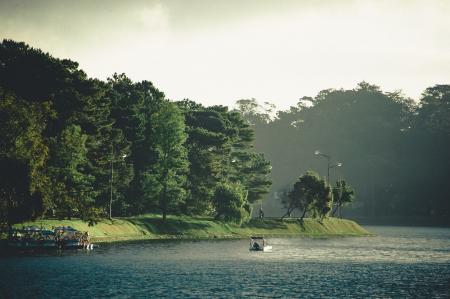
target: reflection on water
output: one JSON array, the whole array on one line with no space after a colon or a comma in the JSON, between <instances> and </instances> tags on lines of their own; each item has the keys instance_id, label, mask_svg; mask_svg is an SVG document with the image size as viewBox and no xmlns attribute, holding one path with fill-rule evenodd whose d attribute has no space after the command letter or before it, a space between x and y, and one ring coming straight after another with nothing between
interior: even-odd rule
<instances>
[{"instance_id":1,"label":"reflection on water","mask_svg":"<svg viewBox=\"0 0 450 299\"><path fill-rule=\"evenodd\" d=\"M376 233L376 237L311 239L299 238L269 238L274 251L267 253L248 251L248 240L160 242L146 242L106 245L91 252L79 251L67 251L49 254L12 256L0 258L0 297L198 297L251 297L258 296L274 298L311 297L347 297L365 298L370 297L397 298L402 297L445 298L450 297L450 228L367 227L369 231Z\"/></svg>"}]
</instances>

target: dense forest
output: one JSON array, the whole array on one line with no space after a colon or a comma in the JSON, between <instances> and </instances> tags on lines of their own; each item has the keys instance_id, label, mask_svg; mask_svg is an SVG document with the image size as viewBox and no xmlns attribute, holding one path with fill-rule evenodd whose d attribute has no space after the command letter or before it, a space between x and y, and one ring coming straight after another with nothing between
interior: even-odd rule
<instances>
[{"instance_id":1,"label":"dense forest","mask_svg":"<svg viewBox=\"0 0 450 299\"><path fill-rule=\"evenodd\" d=\"M289 110L276 112L270 103L259 104L255 99L238 100L235 111L223 106L206 107L189 99L176 102L170 101L150 81L134 82L124 74L114 74L106 81L89 78L74 61L56 58L30 46L10 40L2 40L0 51L0 223L9 224L39 217L77 217L93 222L100 217L126 216L147 213L160 213L165 220L167 214L206 215L229 221L241 222L250 217L254 204L266 198L263 204L265 215L281 217L296 211L301 219L312 205L304 195L304 186L315 186L324 202L316 200L311 213L322 217L334 209L330 204L334 193L335 208L340 206L336 198L341 195L347 181L350 185L347 198L354 198L353 187L357 199L351 207L344 210L346 216L377 218L401 217L429 222L450 224L450 85L436 85L426 89L418 102L404 96L399 92L385 93L378 87L361 81L353 90L323 90L315 97L303 97Z\"/></svg>"},{"instance_id":2,"label":"dense forest","mask_svg":"<svg viewBox=\"0 0 450 299\"><path fill-rule=\"evenodd\" d=\"M389 221L396 218L418 223L450 224L450 85L437 85L427 88L418 102L405 97L399 92L388 93L375 86L362 81L354 90L332 89L322 91L315 97L304 97L299 100L297 105L286 111L280 111L274 117L273 106L267 103L261 104L254 99L246 99L238 101L239 109L255 128L256 136L256 149L264 153L272 164L273 189L265 205L266 214L281 215L286 211L279 203L290 189L296 177L308 170L314 170L326 178L328 169L326 157L314 154L317 150L330 156L330 184L334 186L336 181L344 179L354 187L357 199L351 207L344 210L344 215L370 219L377 219Z\"/></svg>"},{"instance_id":3,"label":"dense forest","mask_svg":"<svg viewBox=\"0 0 450 299\"><path fill-rule=\"evenodd\" d=\"M253 203L260 201L270 188L270 163L253 149L254 131L240 113L221 106L206 107L189 100L171 102L150 81L133 82L125 74L115 74L105 82L89 78L74 61L56 58L30 46L10 40L3 40L0 47L0 222L5 225L39 217L78 217L94 223L99 217L114 217L149 213L160 213L164 220L168 214L209 215L221 219L240 222L249 217Z\"/></svg>"}]
</instances>

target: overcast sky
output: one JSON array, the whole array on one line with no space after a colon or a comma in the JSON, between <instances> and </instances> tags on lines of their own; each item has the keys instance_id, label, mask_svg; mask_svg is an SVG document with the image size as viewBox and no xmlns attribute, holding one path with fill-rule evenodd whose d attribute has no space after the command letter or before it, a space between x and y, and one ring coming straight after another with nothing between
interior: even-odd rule
<instances>
[{"instance_id":1,"label":"overcast sky","mask_svg":"<svg viewBox=\"0 0 450 299\"><path fill-rule=\"evenodd\" d=\"M230 0L102 1L66 1L62 0L18 1L0 1L0 37L22 41L49 52L54 56L78 61L89 76L104 79L116 72L125 73L134 80L150 80L172 100L189 98L207 105L219 104L232 106L236 100L243 98L255 98L262 102L272 101L280 110L295 104L301 96L315 96L319 90L330 88L352 88L362 80L379 85L386 91L401 89L408 96L417 99L425 88L437 84L450 83L450 1L314 1L264 0L234 1Z\"/></svg>"}]
</instances>

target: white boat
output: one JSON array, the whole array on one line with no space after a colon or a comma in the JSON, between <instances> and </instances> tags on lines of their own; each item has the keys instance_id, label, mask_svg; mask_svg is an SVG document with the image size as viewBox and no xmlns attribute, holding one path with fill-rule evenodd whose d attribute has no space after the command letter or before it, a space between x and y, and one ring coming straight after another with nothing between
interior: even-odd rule
<instances>
[{"instance_id":1,"label":"white boat","mask_svg":"<svg viewBox=\"0 0 450 299\"><path fill-rule=\"evenodd\" d=\"M265 252L272 251L272 246L268 244L267 240L263 237L257 236L253 236L251 237L250 238L250 245L249 250L252 251L261 251Z\"/></svg>"}]
</instances>

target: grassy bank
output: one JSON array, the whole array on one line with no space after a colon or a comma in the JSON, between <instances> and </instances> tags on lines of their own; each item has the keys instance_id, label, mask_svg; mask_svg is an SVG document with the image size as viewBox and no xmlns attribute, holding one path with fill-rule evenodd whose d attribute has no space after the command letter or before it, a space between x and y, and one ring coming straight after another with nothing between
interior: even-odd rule
<instances>
[{"instance_id":1,"label":"grassy bank","mask_svg":"<svg viewBox=\"0 0 450 299\"><path fill-rule=\"evenodd\" d=\"M263 235L267 237L312 237L335 236L359 236L370 235L370 233L353 221L349 220L332 218L326 219L321 223L314 219L305 219L303 225L294 219L281 220L277 219L255 219L244 225L240 226L216 221L211 218L201 217L169 216L165 223L158 215L145 215L127 218L118 218L111 220L106 219L99 222L93 227L80 220L59 220L47 219L24 223L16 226L17 227L32 225L49 229L53 226L70 226L82 231L89 231L94 242L107 242L150 239L197 239L220 238L245 238L252 235Z\"/></svg>"}]
</instances>

